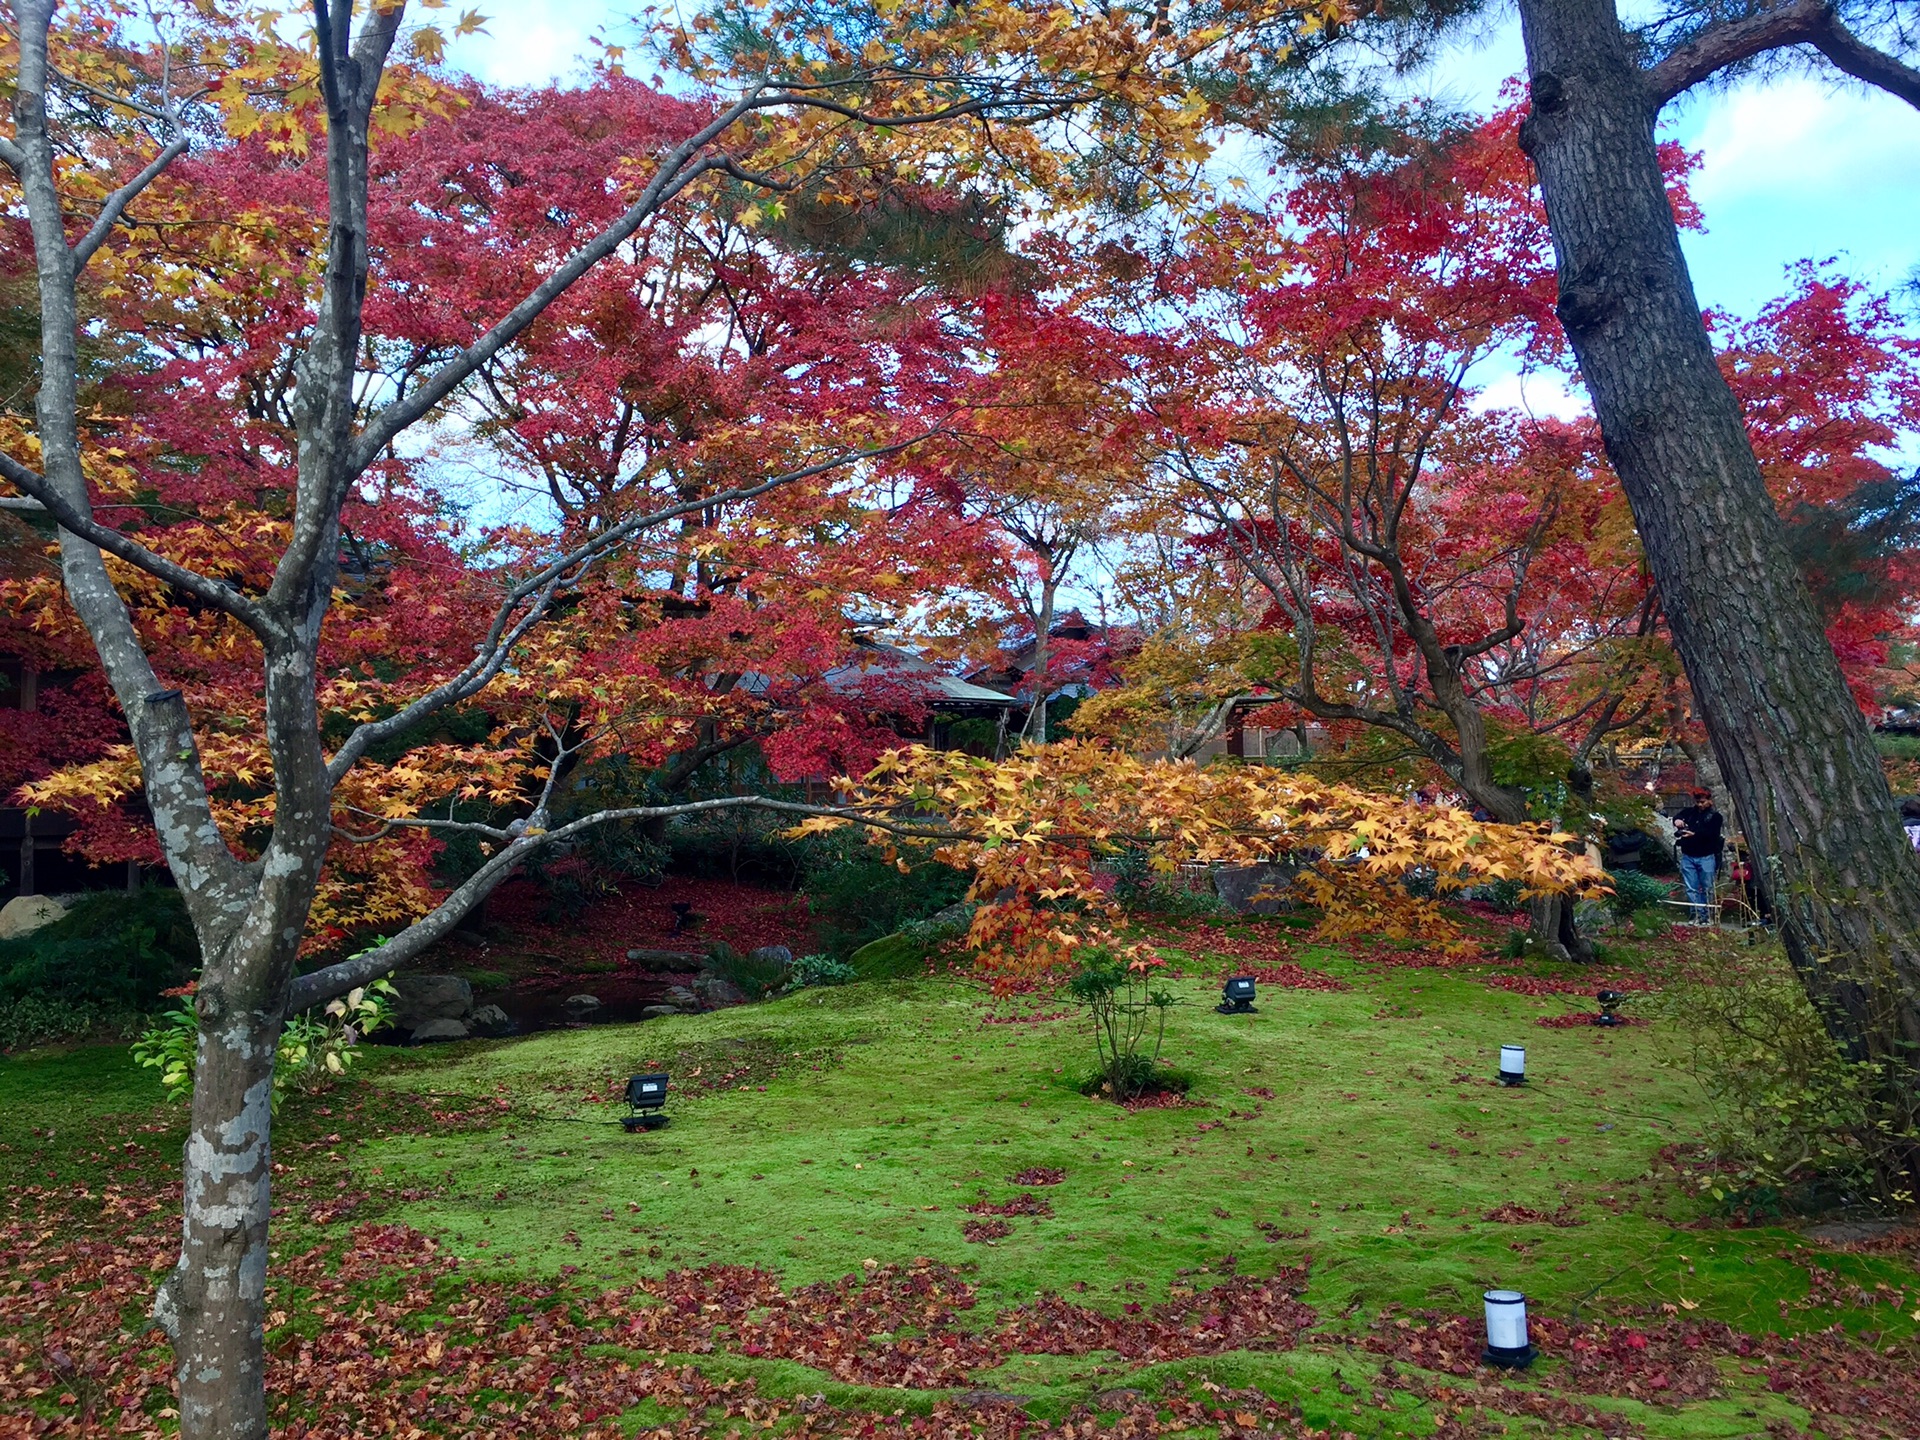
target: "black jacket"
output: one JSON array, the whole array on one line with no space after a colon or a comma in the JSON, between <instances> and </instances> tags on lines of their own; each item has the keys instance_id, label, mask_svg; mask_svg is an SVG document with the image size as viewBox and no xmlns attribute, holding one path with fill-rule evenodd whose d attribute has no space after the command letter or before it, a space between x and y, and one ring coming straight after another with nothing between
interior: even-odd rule
<instances>
[{"instance_id":1,"label":"black jacket","mask_svg":"<svg viewBox=\"0 0 1920 1440\"><path fill-rule=\"evenodd\" d=\"M1678 848L1683 855L1692 857L1717 856L1723 847L1723 818L1717 810L1709 810L1696 805L1682 810L1675 818Z\"/></svg>"}]
</instances>

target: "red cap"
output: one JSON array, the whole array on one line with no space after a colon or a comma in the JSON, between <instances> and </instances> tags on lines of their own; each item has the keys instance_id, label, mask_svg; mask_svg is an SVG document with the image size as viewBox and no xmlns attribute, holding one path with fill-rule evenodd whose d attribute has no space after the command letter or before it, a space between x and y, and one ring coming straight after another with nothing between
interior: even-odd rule
<instances>
[{"instance_id":1,"label":"red cap","mask_svg":"<svg viewBox=\"0 0 1920 1440\"><path fill-rule=\"evenodd\" d=\"M1692 797L1696 799L1704 799L1708 800L1712 799L1711 791L1705 788L1696 787L1692 791Z\"/></svg>"}]
</instances>

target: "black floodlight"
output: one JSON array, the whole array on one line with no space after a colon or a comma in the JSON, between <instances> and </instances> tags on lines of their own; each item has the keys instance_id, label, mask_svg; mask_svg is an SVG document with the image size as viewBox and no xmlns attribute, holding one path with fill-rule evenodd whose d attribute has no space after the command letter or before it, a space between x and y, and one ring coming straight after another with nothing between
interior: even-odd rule
<instances>
[{"instance_id":1,"label":"black floodlight","mask_svg":"<svg viewBox=\"0 0 1920 1440\"><path fill-rule=\"evenodd\" d=\"M1223 988L1221 1003L1216 1007L1217 1013L1228 1014L1258 1013L1253 1003L1256 990L1255 978L1248 976L1237 976L1227 980Z\"/></svg>"},{"instance_id":2,"label":"black floodlight","mask_svg":"<svg viewBox=\"0 0 1920 1440\"><path fill-rule=\"evenodd\" d=\"M1609 989L1603 989L1597 992L1597 1000L1600 1006L1600 1013L1594 1017L1593 1023L1597 1026L1608 1027L1616 1027L1623 1023L1620 1017L1615 1013L1616 1009L1627 997L1621 992Z\"/></svg>"},{"instance_id":3,"label":"black floodlight","mask_svg":"<svg viewBox=\"0 0 1920 1440\"><path fill-rule=\"evenodd\" d=\"M632 1113L622 1117L620 1122L629 1133L662 1128L668 1124L668 1117L660 1113L666 1101L669 1081L667 1073L631 1075L626 1088L626 1099Z\"/></svg>"}]
</instances>

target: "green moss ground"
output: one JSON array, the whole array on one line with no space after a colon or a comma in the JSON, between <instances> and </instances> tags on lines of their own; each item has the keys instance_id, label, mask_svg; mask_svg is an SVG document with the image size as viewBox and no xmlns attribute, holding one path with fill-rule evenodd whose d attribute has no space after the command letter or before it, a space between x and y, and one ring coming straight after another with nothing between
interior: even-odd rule
<instances>
[{"instance_id":1,"label":"green moss ground","mask_svg":"<svg viewBox=\"0 0 1920 1440\"><path fill-rule=\"evenodd\" d=\"M1915 1287L1911 1262L1821 1251L1787 1228L1728 1229L1654 1169L1661 1147L1695 1137L1696 1101L1686 1078L1661 1063L1670 1042L1660 1028L1548 1030L1533 1021L1570 1005L1493 990L1449 971L1374 971L1324 951L1306 957L1354 983L1346 993L1263 989L1257 1016L1217 1016L1213 984L1180 980L1164 1058L1196 1077L1188 1105L1131 1113L1078 1093L1092 1057L1086 1024L1051 999L999 1001L959 979L871 982L703 1016L370 1056L355 1084L453 1109L498 1108L492 1128L334 1136L331 1106L296 1100L285 1118L288 1153L319 1136L370 1190L421 1195L382 1217L425 1230L458 1254L469 1277L556 1277L595 1287L709 1262L765 1266L793 1285L923 1255L961 1268L979 1289L981 1317L1056 1290L1103 1307L1158 1300L1218 1278L1307 1262L1323 1331L1356 1331L1385 1311L1477 1312L1479 1291L1495 1285L1525 1289L1537 1314L1590 1319L1658 1304L1755 1332L1839 1324L1896 1341L1916 1330L1906 1312L1806 1308L1809 1258L1861 1286ZM137 1155L172 1164L180 1117L155 1105L156 1086L113 1047L0 1062L0 1158L29 1176L82 1182ZM1369 1434L1426 1433L1417 1408L1384 1412L1344 1398L1344 1382L1363 1391L1378 1362L1335 1341L1278 1356L1245 1354L1134 1371L1111 1357L1013 1357L979 1384L1029 1397L1035 1414L1049 1416L1112 1386L1152 1389L1167 1372L1258 1388L1301 1407L1309 1422ZM1729 1399L1667 1409L1599 1399L1649 1436L1742 1436L1802 1414L1729 1369ZM967 1243L965 1203L1010 1198L1015 1171L1058 1167L1051 1219L1016 1218L998 1243ZM875 1398L790 1362L699 1356L711 1376L753 1376L765 1391L867 1403ZM625 1075L658 1065L675 1076L669 1129L629 1136L615 1122ZM1525 1043L1531 1084L1510 1090L1492 1080L1500 1043ZM1507 1202L1577 1220L1569 1225L1490 1223L1484 1216Z\"/></svg>"}]
</instances>

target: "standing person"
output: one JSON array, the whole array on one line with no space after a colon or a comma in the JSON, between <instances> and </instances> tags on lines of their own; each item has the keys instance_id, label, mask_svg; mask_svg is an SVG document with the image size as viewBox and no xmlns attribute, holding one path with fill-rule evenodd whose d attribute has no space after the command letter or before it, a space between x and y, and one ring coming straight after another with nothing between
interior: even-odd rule
<instances>
[{"instance_id":1,"label":"standing person","mask_svg":"<svg viewBox=\"0 0 1920 1440\"><path fill-rule=\"evenodd\" d=\"M1910 842L1916 850L1920 850L1920 798L1911 798L1901 799L1900 806L1903 827Z\"/></svg>"},{"instance_id":2,"label":"standing person","mask_svg":"<svg viewBox=\"0 0 1920 1440\"><path fill-rule=\"evenodd\" d=\"M1714 888L1719 856L1724 844L1722 816L1715 809L1711 793L1702 787L1692 790L1693 804L1674 817L1676 840L1682 874L1691 908L1690 913L1693 924L1712 924L1715 918Z\"/></svg>"}]
</instances>

